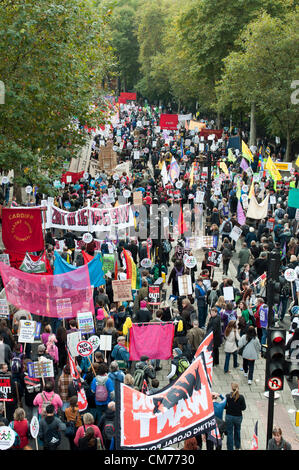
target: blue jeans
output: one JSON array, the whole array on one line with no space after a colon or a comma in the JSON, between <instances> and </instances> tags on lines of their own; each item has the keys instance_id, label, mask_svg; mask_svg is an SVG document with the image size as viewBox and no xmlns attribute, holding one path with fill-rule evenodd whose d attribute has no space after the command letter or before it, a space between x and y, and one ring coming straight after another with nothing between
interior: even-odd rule
<instances>
[{"instance_id":1,"label":"blue jeans","mask_svg":"<svg viewBox=\"0 0 299 470\"><path fill-rule=\"evenodd\" d=\"M285 314L286 313L289 299L288 297L281 297L280 299L281 311L280 316L280 320L283 321Z\"/></svg>"},{"instance_id":2,"label":"blue jeans","mask_svg":"<svg viewBox=\"0 0 299 470\"><path fill-rule=\"evenodd\" d=\"M227 439L227 450L241 449L241 430L242 416L234 416L226 414L225 423L226 421Z\"/></svg>"},{"instance_id":3,"label":"blue jeans","mask_svg":"<svg viewBox=\"0 0 299 470\"><path fill-rule=\"evenodd\" d=\"M198 316L199 328L201 328L205 327L206 320L207 316L207 307L206 305L204 306L198 306Z\"/></svg>"},{"instance_id":4,"label":"blue jeans","mask_svg":"<svg viewBox=\"0 0 299 470\"><path fill-rule=\"evenodd\" d=\"M224 372L228 372L229 368L230 356L233 355L233 366L234 368L238 367L238 360L237 351L236 351L232 353L227 352L225 353L225 357Z\"/></svg>"},{"instance_id":5,"label":"blue jeans","mask_svg":"<svg viewBox=\"0 0 299 470\"><path fill-rule=\"evenodd\" d=\"M248 380L253 380L253 376L255 360L250 360L243 358L243 369L246 374L248 371Z\"/></svg>"},{"instance_id":6,"label":"blue jeans","mask_svg":"<svg viewBox=\"0 0 299 470\"><path fill-rule=\"evenodd\" d=\"M262 334L261 341L261 345L266 345L267 343L267 328L262 327Z\"/></svg>"},{"instance_id":7,"label":"blue jeans","mask_svg":"<svg viewBox=\"0 0 299 470\"><path fill-rule=\"evenodd\" d=\"M107 407L106 403L105 405L96 405L96 420L95 424L99 425L100 424L100 420L102 416L102 414L106 411Z\"/></svg>"}]
</instances>

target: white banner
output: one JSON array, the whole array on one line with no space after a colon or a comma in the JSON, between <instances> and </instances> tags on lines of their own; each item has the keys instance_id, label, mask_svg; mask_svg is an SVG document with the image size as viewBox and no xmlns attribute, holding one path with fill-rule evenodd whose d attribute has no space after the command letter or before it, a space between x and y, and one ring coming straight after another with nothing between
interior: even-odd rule
<instances>
[{"instance_id":1,"label":"white banner","mask_svg":"<svg viewBox=\"0 0 299 470\"><path fill-rule=\"evenodd\" d=\"M88 232L110 231L113 226L119 229L124 229L134 225L134 219L130 204L126 204L112 208L95 208L87 207L74 212L70 212L62 210L53 205L48 206L47 213L47 228L56 228L68 230Z\"/></svg>"}]
</instances>

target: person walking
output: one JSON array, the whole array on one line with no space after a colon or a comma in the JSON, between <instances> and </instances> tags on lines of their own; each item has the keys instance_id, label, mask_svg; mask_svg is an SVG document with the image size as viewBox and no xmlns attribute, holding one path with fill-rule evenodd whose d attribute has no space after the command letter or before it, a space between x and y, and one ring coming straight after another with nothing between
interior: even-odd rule
<instances>
[{"instance_id":1,"label":"person walking","mask_svg":"<svg viewBox=\"0 0 299 470\"><path fill-rule=\"evenodd\" d=\"M228 324L224 332L224 340L225 340L224 344L225 360L224 369L224 373L230 373L229 368L230 356L233 355L233 367L236 368L238 367L238 358L237 354L238 348L238 342L240 338L237 328L237 323L235 320L231 320Z\"/></svg>"},{"instance_id":2,"label":"person walking","mask_svg":"<svg viewBox=\"0 0 299 470\"><path fill-rule=\"evenodd\" d=\"M213 307L210 312L208 316L208 322L206 332L206 336L208 336L212 331L213 335L213 353L212 351L213 359L213 366L215 366L219 365L219 348L222 342L221 326L221 322L220 317L218 314L217 309L216 307Z\"/></svg>"},{"instance_id":3,"label":"person walking","mask_svg":"<svg viewBox=\"0 0 299 470\"><path fill-rule=\"evenodd\" d=\"M255 362L259 357L261 349L261 344L257 336L255 328L252 326L248 326L247 334L242 336L238 343L239 350L243 348L242 354L243 362L243 369L245 377L248 377L248 384L250 385L252 384L254 369Z\"/></svg>"},{"instance_id":4,"label":"person walking","mask_svg":"<svg viewBox=\"0 0 299 470\"><path fill-rule=\"evenodd\" d=\"M231 392L225 396L227 401L225 406L226 414L225 418L227 437L227 450L231 451L235 449L236 450L241 450L241 426L243 418L243 412L246 408L246 404L244 396L240 394L239 389L239 385L234 382L231 385Z\"/></svg>"}]
</instances>

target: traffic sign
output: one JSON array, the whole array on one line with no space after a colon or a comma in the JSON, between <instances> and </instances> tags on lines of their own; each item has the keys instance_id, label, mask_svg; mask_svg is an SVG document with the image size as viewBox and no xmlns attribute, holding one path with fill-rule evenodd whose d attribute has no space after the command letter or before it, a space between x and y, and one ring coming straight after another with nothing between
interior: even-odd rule
<instances>
[{"instance_id":1,"label":"traffic sign","mask_svg":"<svg viewBox=\"0 0 299 470\"><path fill-rule=\"evenodd\" d=\"M281 390L283 385L283 384L282 380L278 377L273 377L268 380L268 385L269 389L274 391Z\"/></svg>"}]
</instances>

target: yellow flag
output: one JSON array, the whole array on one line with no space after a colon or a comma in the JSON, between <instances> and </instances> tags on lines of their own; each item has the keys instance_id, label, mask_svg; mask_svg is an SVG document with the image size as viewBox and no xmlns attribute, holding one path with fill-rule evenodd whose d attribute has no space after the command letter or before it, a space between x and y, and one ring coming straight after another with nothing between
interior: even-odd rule
<instances>
[{"instance_id":1,"label":"yellow flag","mask_svg":"<svg viewBox=\"0 0 299 470\"><path fill-rule=\"evenodd\" d=\"M221 162L220 165L219 165L223 172L227 175L229 175L229 172L226 164L224 163L226 162Z\"/></svg>"},{"instance_id":2,"label":"yellow flag","mask_svg":"<svg viewBox=\"0 0 299 470\"><path fill-rule=\"evenodd\" d=\"M192 187L194 182L194 170L195 162L192 163L192 168L190 174L190 187Z\"/></svg>"},{"instance_id":3,"label":"yellow flag","mask_svg":"<svg viewBox=\"0 0 299 470\"><path fill-rule=\"evenodd\" d=\"M247 159L247 160L252 162L253 160L253 156L249 148L246 143L242 140L242 153L243 157Z\"/></svg>"},{"instance_id":4,"label":"yellow flag","mask_svg":"<svg viewBox=\"0 0 299 470\"><path fill-rule=\"evenodd\" d=\"M271 176L274 181L278 181L282 179L281 175L274 163L270 156L269 155L265 166L265 168L270 171Z\"/></svg>"},{"instance_id":5,"label":"yellow flag","mask_svg":"<svg viewBox=\"0 0 299 470\"><path fill-rule=\"evenodd\" d=\"M299 167L299 154L296 160L295 165Z\"/></svg>"},{"instance_id":6,"label":"yellow flag","mask_svg":"<svg viewBox=\"0 0 299 470\"><path fill-rule=\"evenodd\" d=\"M254 181L252 181L252 182L248 196L248 200L249 199L253 196L255 195L254 190Z\"/></svg>"}]
</instances>

